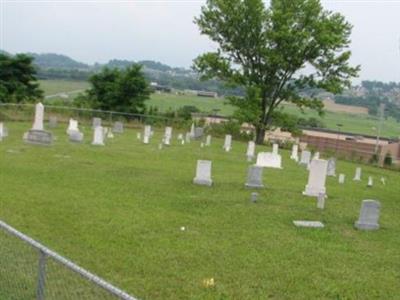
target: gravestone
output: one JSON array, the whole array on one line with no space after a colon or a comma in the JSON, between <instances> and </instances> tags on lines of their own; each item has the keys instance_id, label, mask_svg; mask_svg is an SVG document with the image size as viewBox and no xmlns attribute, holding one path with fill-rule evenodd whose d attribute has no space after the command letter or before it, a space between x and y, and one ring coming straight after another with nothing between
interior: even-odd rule
<instances>
[{"instance_id":1,"label":"gravestone","mask_svg":"<svg viewBox=\"0 0 400 300\"><path fill-rule=\"evenodd\" d=\"M163 146L163 143L160 143L158 147L159 150L162 150Z\"/></svg>"},{"instance_id":2,"label":"gravestone","mask_svg":"<svg viewBox=\"0 0 400 300\"><path fill-rule=\"evenodd\" d=\"M335 178L336 174L336 159L334 158L330 158L328 161L327 172L327 176L334 176Z\"/></svg>"},{"instance_id":3,"label":"gravestone","mask_svg":"<svg viewBox=\"0 0 400 300\"><path fill-rule=\"evenodd\" d=\"M169 146L170 146L170 144L171 136L165 136L162 141L164 145Z\"/></svg>"},{"instance_id":4,"label":"gravestone","mask_svg":"<svg viewBox=\"0 0 400 300\"><path fill-rule=\"evenodd\" d=\"M206 140L205 146L206 144L206 146L210 146L211 144L211 135L207 135Z\"/></svg>"},{"instance_id":5,"label":"gravestone","mask_svg":"<svg viewBox=\"0 0 400 300\"><path fill-rule=\"evenodd\" d=\"M328 162L325 160L318 159L314 159L311 161L308 182L303 193L303 195L312 196L316 197L321 193L325 194L326 196L326 191L325 184L326 180L327 166Z\"/></svg>"},{"instance_id":6,"label":"gravestone","mask_svg":"<svg viewBox=\"0 0 400 300\"><path fill-rule=\"evenodd\" d=\"M0 122L0 142L4 136L4 126L3 122Z\"/></svg>"},{"instance_id":7,"label":"gravestone","mask_svg":"<svg viewBox=\"0 0 400 300\"><path fill-rule=\"evenodd\" d=\"M356 170L355 175L353 179L355 181L361 181L361 174L362 170L361 167L357 167Z\"/></svg>"},{"instance_id":8,"label":"gravestone","mask_svg":"<svg viewBox=\"0 0 400 300\"><path fill-rule=\"evenodd\" d=\"M150 138L152 130L151 131L151 126L149 125L145 125L144 128L144 136L148 136L146 137Z\"/></svg>"},{"instance_id":9,"label":"gravestone","mask_svg":"<svg viewBox=\"0 0 400 300\"><path fill-rule=\"evenodd\" d=\"M225 135L225 137L223 149L227 152L229 152L231 150L232 136L230 135Z\"/></svg>"},{"instance_id":10,"label":"gravestone","mask_svg":"<svg viewBox=\"0 0 400 300\"><path fill-rule=\"evenodd\" d=\"M145 144L149 144L150 137L148 135L144 135L143 138L143 143Z\"/></svg>"},{"instance_id":11,"label":"gravestone","mask_svg":"<svg viewBox=\"0 0 400 300\"><path fill-rule=\"evenodd\" d=\"M380 177L382 178L380 179L382 184L385 185L386 185L386 181L384 177Z\"/></svg>"},{"instance_id":12,"label":"gravestone","mask_svg":"<svg viewBox=\"0 0 400 300\"><path fill-rule=\"evenodd\" d=\"M166 138L171 139L172 137L172 127L166 127L165 129L164 138Z\"/></svg>"},{"instance_id":13,"label":"gravestone","mask_svg":"<svg viewBox=\"0 0 400 300\"><path fill-rule=\"evenodd\" d=\"M373 179L370 175L368 178L367 188L368 187L372 187L373 185Z\"/></svg>"},{"instance_id":14,"label":"gravestone","mask_svg":"<svg viewBox=\"0 0 400 300\"><path fill-rule=\"evenodd\" d=\"M107 133L107 138L111 139L114 138L114 135L111 129L109 129Z\"/></svg>"},{"instance_id":15,"label":"gravestone","mask_svg":"<svg viewBox=\"0 0 400 300\"><path fill-rule=\"evenodd\" d=\"M345 174L339 174L339 176L338 180L339 184L344 184L345 180Z\"/></svg>"},{"instance_id":16,"label":"gravestone","mask_svg":"<svg viewBox=\"0 0 400 300\"><path fill-rule=\"evenodd\" d=\"M326 195L323 193L319 193L317 199L317 208L322 209L324 209L325 205L325 203Z\"/></svg>"},{"instance_id":17,"label":"gravestone","mask_svg":"<svg viewBox=\"0 0 400 300\"><path fill-rule=\"evenodd\" d=\"M293 221L294 225L297 227L318 228L324 228L324 224L319 221L311 221L295 220L297 221Z\"/></svg>"},{"instance_id":18,"label":"gravestone","mask_svg":"<svg viewBox=\"0 0 400 300\"><path fill-rule=\"evenodd\" d=\"M191 138L194 138L195 136L195 127L194 123L192 123L190 131L190 133L189 133Z\"/></svg>"},{"instance_id":19,"label":"gravestone","mask_svg":"<svg viewBox=\"0 0 400 300\"><path fill-rule=\"evenodd\" d=\"M189 132L187 132L185 136L185 141L186 143L190 143L191 139L191 133Z\"/></svg>"},{"instance_id":20,"label":"gravestone","mask_svg":"<svg viewBox=\"0 0 400 300\"><path fill-rule=\"evenodd\" d=\"M26 143L41 145L51 145L53 141L53 137L52 133L44 130L43 127L44 111L44 107L42 103L38 103L35 107L35 118L32 129L25 133L24 134L23 138Z\"/></svg>"},{"instance_id":21,"label":"gravestone","mask_svg":"<svg viewBox=\"0 0 400 300\"><path fill-rule=\"evenodd\" d=\"M95 126L93 137L92 145L95 145L104 146L104 131L103 127L99 126L97 126L96 128Z\"/></svg>"},{"instance_id":22,"label":"gravestone","mask_svg":"<svg viewBox=\"0 0 400 300\"><path fill-rule=\"evenodd\" d=\"M49 126L50 128L54 128L57 127L57 117L55 116L50 116L49 119Z\"/></svg>"},{"instance_id":23,"label":"gravestone","mask_svg":"<svg viewBox=\"0 0 400 300\"><path fill-rule=\"evenodd\" d=\"M293 144L292 149L292 150L291 154L290 159L295 160L297 162L299 158L298 155L298 144Z\"/></svg>"},{"instance_id":24,"label":"gravestone","mask_svg":"<svg viewBox=\"0 0 400 300\"><path fill-rule=\"evenodd\" d=\"M299 164L302 165L308 166L310 162L311 156L311 152L309 151L303 150L301 153L300 161Z\"/></svg>"},{"instance_id":25,"label":"gravestone","mask_svg":"<svg viewBox=\"0 0 400 300\"><path fill-rule=\"evenodd\" d=\"M136 134L137 140L141 140L141 133L139 132Z\"/></svg>"},{"instance_id":26,"label":"gravestone","mask_svg":"<svg viewBox=\"0 0 400 300\"><path fill-rule=\"evenodd\" d=\"M74 142L78 143L82 142L84 137L83 133L82 133L78 131L71 131L69 134L69 140L72 142Z\"/></svg>"},{"instance_id":27,"label":"gravestone","mask_svg":"<svg viewBox=\"0 0 400 300\"><path fill-rule=\"evenodd\" d=\"M246 154L247 158L248 161L252 161L252 160L255 156L255 142L253 141L249 141L248 144L247 150Z\"/></svg>"},{"instance_id":28,"label":"gravestone","mask_svg":"<svg viewBox=\"0 0 400 300\"><path fill-rule=\"evenodd\" d=\"M276 155L280 154L278 153L279 149L279 145L277 144L273 144L272 153Z\"/></svg>"},{"instance_id":29,"label":"gravestone","mask_svg":"<svg viewBox=\"0 0 400 300\"><path fill-rule=\"evenodd\" d=\"M177 139L181 141L182 139L183 141L183 135L181 132L179 135L178 133Z\"/></svg>"},{"instance_id":30,"label":"gravestone","mask_svg":"<svg viewBox=\"0 0 400 300\"><path fill-rule=\"evenodd\" d=\"M68 136L71 132L75 131L79 131L78 126L78 121L71 118L69 120L69 124L67 130L67 132Z\"/></svg>"},{"instance_id":31,"label":"gravestone","mask_svg":"<svg viewBox=\"0 0 400 300\"><path fill-rule=\"evenodd\" d=\"M196 175L193 181L194 184L212 186L211 171L212 162L207 160L198 160L197 162Z\"/></svg>"},{"instance_id":32,"label":"gravestone","mask_svg":"<svg viewBox=\"0 0 400 300\"><path fill-rule=\"evenodd\" d=\"M320 153L319 152L315 152L315 153L312 159L320 159Z\"/></svg>"},{"instance_id":33,"label":"gravestone","mask_svg":"<svg viewBox=\"0 0 400 300\"><path fill-rule=\"evenodd\" d=\"M252 203L256 203L258 199L259 194L256 192L252 192L251 195L250 199Z\"/></svg>"},{"instance_id":34,"label":"gravestone","mask_svg":"<svg viewBox=\"0 0 400 300\"><path fill-rule=\"evenodd\" d=\"M95 129L97 127L101 127L102 121L102 120L103 119L99 118L96 117L92 119L92 128Z\"/></svg>"},{"instance_id":35,"label":"gravestone","mask_svg":"<svg viewBox=\"0 0 400 300\"><path fill-rule=\"evenodd\" d=\"M245 184L246 187L253 188L263 188L264 186L262 181L263 167L255 166L251 166L248 168L248 172L247 181Z\"/></svg>"},{"instance_id":36,"label":"gravestone","mask_svg":"<svg viewBox=\"0 0 400 300\"><path fill-rule=\"evenodd\" d=\"M358 221L355 222L355 227L361 230L374 230L379 229L379 222L380 208L381 206L379 201L373 200L363 200L360 212Z\"/></svg>"},{"instance_id":37,"label":"gravestone","mask_svg":"<svg viewBox=\"0 0 400 300\"><path fill-rule=\"evenodd\" d=\"M35 114L34 121L32 129L35 130L44 130L43 122L44 116L44 108L43 104L39 102L35 107Z\"/></svg>"},{"instance_id":38,"label":"gravestone","mask_svg":"<svg viewBox=\"0 0 400 300\"><path fill-rule=\"evenodd\" d=\"M114 123L113 130L114 133L118 133L122 134L124 131L124 126L122 122L118 121Z\"/></svg>"},{"instance_id":39,"label":"gravestone","mask_svg":"<svg viewBox=\"0 0 400 300\"><path fill-rule=\"evenodd\" d=\"M194 133L194 138L196 139L201 138L204 134L204 128L200 127L196 127Z\"/></svg>"},{"instance_id":40,"label":"gravestone","mask_svg":"<svg viewBox=\"0 0 400 300\"><path fill-rule=\"evenodd\" d=\"M257 156L257 160L256 165L262 167L276 168L281 169L281 157L278 153L278 155L268 152L259 152Z\"/></svg>"}]
</instances>

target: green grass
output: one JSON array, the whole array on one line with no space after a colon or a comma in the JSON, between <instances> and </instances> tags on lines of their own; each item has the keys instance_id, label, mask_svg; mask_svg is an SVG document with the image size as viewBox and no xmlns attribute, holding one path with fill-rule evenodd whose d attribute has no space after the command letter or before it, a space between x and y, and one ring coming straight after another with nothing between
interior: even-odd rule
<instances>
[{"instance_id":1,"label":"green grass","mask_svg":"<svg viewBox=\"0 0 400 300\"><path fill-rule=\"evenodd\" d=\"M337 130L337 123L343 124L342 131L362 134L375 135L378 133L372 128L378 128L378 118L368 115L333 112L326 111L324 117L319 117L317 113L307 108L303 114L299 109L292 105L285 105L284 110L289 113L306 118L314 117L322 121L328 129ZM156 93L151 95L150 99L147 103L148 106L157 106L161 112L165 112L169 110L175 110L186 105L194 105L204 112L211 112L218 109L218 114L225 116L231 116L236 108L226 103L226 99L220 98L216 99L212 98L199 97L192 95L179 95L167 93L156 94ZM87 82L77 82L62 80L47 80L41 82L41 86L44 90L46 95L60 92L88 88ZM383 123L382 130L382 136L389 137L400 137L400 124L390 117Z\"/></svg>"},{"instance_id":2,"label":"green grass","mask_svg":"<svg viewBox=\"0 0 400 300\"><path fill-rule=\"evenodd\" d=\"M95 273L142 299L393 299L399 298L400 284L400 206L398 201L400 176L398 172L363 166L363 182L352 182L356 163L338 161L337 171L346 174L346 184L339 185L336 178L327 178L328 197L325 211L316 209L316 199L301 195L307 180L307 171L289 159L289 152L282 150L284 170L264 169L264 183L268 188L261 190L258 204L250 204L250 192L244 186L248 165L245 158L246 144L234 141L232 153L224 153L221 139L213 139L211 148L200 148L198 140L184 146L175 144L161 151L157 149L161 136L158 131L149 146L138 142L133 129L108 141L105 147L90 146L91 134L85 127L85 143L80 145L68 143L64 126L54 131L57 139L52 147L38 147L22 144L21 137L31 124L7 123L11 135L0 143L0 218L20 230ZM353 229L362 199L376 199L382 202L380 230L373 232L363 232ZM192 185L197 158L213 160L213 174L214 186L210 188ZM321 220L327 226L323 229L298 229L293 226L292 220ZM202 284L205 278L214 278L216 287L206 288ZM373 188L365 188L368 175L374 176L375 184ZM384 187L378 179L385 176L388 183ZM264 145L256 150L267 150ZM180 226L185 226L187 230L181 231Z\"/></svg>"}]
</instances>

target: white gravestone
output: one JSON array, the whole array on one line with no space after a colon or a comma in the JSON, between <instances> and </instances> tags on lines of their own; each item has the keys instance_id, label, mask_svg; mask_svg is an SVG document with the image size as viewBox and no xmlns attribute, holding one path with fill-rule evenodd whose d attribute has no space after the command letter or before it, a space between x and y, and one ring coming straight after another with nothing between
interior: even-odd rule
<instances>
[{"instance_id":1,"label":"white gravestone","mask_svg":"<svg viewBox=\"0 0 400 300\"><path fill-rule=\"evenodd\" d=\"M71 132L75 131L79 131L78 126L78 121L71 118L69 120L69 124L67 130L67 132L68 136Z\"/></svg>"},{"instance_id":2,"label":"white gravestone","mask_svg":"<svg viewBox=\"0 0 400 300\"><path fill-rule=\"evenodd\" d=\"M367 187L372 187L373 185L373 179L370 175L368 179Z\"/></svg>"},{"instance_id":3,"label":"white gravestone","mask_svg":"<svg viewBox=\"0 0 400 300\"><path fill-rule=\"evenodd\" d=\"M150 138L151 134L151 126L149 125L145 125L144 128L144 136L146 136Z\"/></svg>"},{"instance_id":4,"label":"white gravestone","mask_svg":"<svg viewBox=\"0 0 400 300\"><path fill-rule=\"evenodd\" d=\"M183 141L183 134L181 133L177 135L177 139L181 141L182 139Z\"/></svg>"},{"instance_id":5,"label":"white gravestone","mask_svg":"<svg viewBox=\"0 0 400 300\"><path fill-rule=\"evenodd\" d=\"M362 170L361 167L357 167L356 170L355 175L353 179L355 181L361 181L361 174Z\"/></svg>"},{"instance_id":6,"label":"white gravestone","mask_svg":"<svg viewBox=\"0 0 400 300\"><path fill-rule=\"evenodd\" d=\"M210 146L211 144L211 135L207 135L206 140L205 146L206 144L206 146Z\"/></svg>"},{"instance_id":7,"label":"white gravestone","mask_svg":"<svg viewBox=\"0 0 400 300\"><path fill-rule=\"evenodd\" d=\"M107 133L107 138L111 138L110 139L114 138L114 135L111 129L109 129Z\"/></svg>"},{"instance_id":8,"label":"white gravestone","mask_svg":"<svg viewBox=\"0 0 400 300\"><path fill-rule=\"evenodd\" d=\"M164 145L169 146L170 146L171 137L170 136L166 136L162 141Z\"/></svg>"},{"instance_id":9,"label":"white gravestone","mask_svg":"<svg viewBox=\"0 0 400 300\"><path fill-rule=\"evenodd\" d=\"M211 172L212 161L202 160L197 160L196 176L193 181L194 184L211 186L212 185Z\"/></svg>"},{"instance_id":10,"label":"white gravestone","mask_svg":"<svg viewBox=\"0 0 400 300\"><path fill-rule=\"evenodd\" d=\"M280 169L282 168L281 163L281 157L278 153L278 155L268 152L259 152L257 156L257 158L256 165L261 167L276 168Z\"/></svg>"},{"instance_id":11,"label":"white gravestone","mask_svg":"<svg viewBox=\"0 0 400 300\"><path fill-rule=\"evenodd\" d=\"M255 157L255 142L253 141L249 141L248 144L246 155L249 162L250 161Z\"/></svg>"},{"instance_id":12,"label":"white gravestone","mask_svg":"<svg viewBox=\"0 0 400 300\"><path fill-rule=\"evenodd\" d=\"M165 131L164 137L167 138L171 139L172 137L172 127L167 127L166 126Z\"/></svg>"},{"instance_id":13,"label":"white gravestone","mask_svg":"<svg viewBox=\"0 0 400 300\"><path fill-rule=\"evenodd\" d=\"M143 138L143 143L145 144L149 144L150 137L148 135L144 135Z\"/></svg>"},{"instance_id":14,"label":"white gravestone","mask_svg":"<svg viewBox=\"0 0 400 300\"><path fill-rule=\"evenodd\" d=\"M190 131L190 137L193 138L195 137L195 127L194 123L192 123Z\"/></svg>"},{"instance_id":15,"label":"white gravestone","mask_svg":"<svg viewBox=\"0 0 400 300\"><path fill-rule=\"evenodd\" d=\"M248 170L247 182L246 182L245 186L251 188L263 188L264 186L262 180L263 167L255 166L250 166Z\"/></svg>"},{"instance_id":16,"label":"white gravestone","mask_svg":"<svg viewBox=\"0 0 400 300\"><path fill-rule=\"evenodd\" d=\"M301 156L299 164L302 165L308 166L310 162L311 156L311 152L309 151L304 150L301 152Z\"/></svg>"},{"instance_id":17,"label":"white gravestone","mask_svg":"<svg viewBox=\"0 0 400 300\"><path fill-rule=\"evenodd\" d=\"M230 135L226 135L225 138L224 142L224 146L223 147L226 152L229 152L231 150L232 136Z\"/></svg>"},{"instance_id":18,"label":"white gravestone","mask_svg":"<svg viewBox=\"0 0 400 300\"><path fill-rule=\"evenodd\" d=\"M124 127L122 122L118 121L114 123L113 130L114 133L123 133L124 131Z\"/></svg>"},{"instance_id":19,"label":"white gravestone","mask_svg":"<svg viewBox=\"0 0 400 300\"><path fill-rule=\"evenodd\" d=\"M298 155L298 144L293 144L292 148L292 152L290 158L291 159L296 161L297 162L299 158Z\"/></svg>"},{"instance_id":20,"label":"white gravestone","mask_svg":"<svg viewBox=\"0 0 400 300\"><path fill-rule=\"evenodd\" d=\"M104 132L103 127L99 126L94 129L94 133L93 138L92 145L99 145L103 146L104 144Z\"/></svg>"},{"instance_id":21,"label":"white gravestone","mask_svg":"<svg viewBox=\"0 0 400 300\"><path fill-rule=\"evenodd\" d=\"M276 155L280 154L278 153L279 149L279 145L277 144L273 144L272 153Z\"/></svg>"},{"instance_id":22,"label":"white gravestone","mask_svg":"<svg viewBox=\"0 0 400 300\"><path fill-rule=\"evenodd\" d=\"M355 227L361 230L374 230L379 229L379 224L380 206L381 206L379 201L371 200L363 200L360 212L358 221L355 222Z\"/></svg>"},{"instance_id":23,"label":"white gravestone","mask_svg":"<svg viewBox=\"0 0 400 300\"><path fill-rule=\"evenodd\" d=\"M136 135L137 140L141 140L141 134L139 131Z\"/></svg>"},{"instance_id":24,"label":"white gravestone","mask_svg":"<svg viewBox=\"0 0 400 300\"><path fill-rule=\"evenodd\" d=\"M326 194L326 190L325 186L327 169L327 164L328 164L326 160L316 159L315 159L311 161L308 182L303 193L304 195L317 197L320 193Z\"/></svg>"},{"instance_id":25,"label":"white gravestone","mask_svg":"<svg viewBox=\"0 0 400 300\"><path fill-rule=\"evenodd\" d=\"M386 185L386 181L384 177L380 177L382 178L380 179L382 184L385 185Z\"/></svg>"},{"instance_id":26,"label":"white gravestone","mask_svg":"<svg viewBox=\"0 0 400 300\"><path fill-rule=\"evenodd\" d=\"M327 176L334 176L335 178L336 174L336 159L334 158L330 158L328 161L327 172Z\"/></svg>"},{"instance_id":27,"label":"white gravestone","mask_svg":"<svg viewBox=\"0 0 400 300\"><path fill-rule=\"evenodd\" d=\"M339 176L338 180L339 184L344 184L345 180L345 174L339 174Z\"/></svg>"},{"instance_id":28,"label":"white gravestone","mask_svg":"<svg viewBox=\"0 0 400 300\"><path fill-rule=\"evenodd\" d=\"M102 120L100 119L102 118L93 118L92 121L92 128L101 127Z\"/></svg>"},{"instance_id":29,"label":"white gravestone","mask_svg":"<svg viewBox=\"0 0 400 300\"><path fill-rule=\"evenodd\" d=\"M1 121L0 124L0 142L4 136L4 125Z\"/></svg>"},{"instance_id":30,"label":"white gravestone","mask_svg":"<svg viewBox=\"0 0 400 300\"><path fill-rule=\"evenodd\" d=\"M312 159L320 159L320 153L319 152L315 152L315 153Z\"/></svg>"},{"instance_id":31,"label":"white gravestone","mask_svg":"<svg viewBox=\"0 0 400 300\"><path fill-rule=\"evenodd\" d=\"M42 103L38 103L35 107L35 117L32 129L25 133L24 134L23 138L25 142L32 144L45 145L51 145L53 141L53 137L51 133L43 129L44 109L44 107Z\"/></svg>"},{"instance_id":32,"label":"white gravestone","mask_svg":"<svg viewBox=\"0 0 400 300\"><path fill-rule=\"evenodd\" d=\"M296 227L300 227L317 228L324 228L324 224L319 221L309 221L297 220L293 222Z\"/></svg>"}]
</instances>

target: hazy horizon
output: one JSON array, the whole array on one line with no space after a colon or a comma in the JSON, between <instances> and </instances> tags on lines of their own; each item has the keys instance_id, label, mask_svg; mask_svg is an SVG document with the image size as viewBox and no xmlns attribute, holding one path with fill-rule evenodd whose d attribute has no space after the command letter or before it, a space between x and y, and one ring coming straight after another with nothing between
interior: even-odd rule
<instances>
[{"instance_id":1,"label":"hazy horizon","mask_svg":"<svg viewBox=\"0 0 400 300\"><path fill-rule=\"evenodd\" d=\"M194 17L199 15L201 6L206 1L96 1L0 0L0 49L13 53L29 52L40 53L54 53L66 55L77 61L89 64L106 62L112 59L123 59L136 61L145 60L153 60L175 67L190 67L194 58L201 53L215 49L215 45L205 36L201 36L197 27L193 22ZM400 2L386 1L322 1L324 8L342 13L353 26L351 49L353 53L351 60L352 65L361 64L360 78L354 81L366 80L393 81L400 82L400 19L398 15L400 11Z\"/></svg>"}]
</instances>

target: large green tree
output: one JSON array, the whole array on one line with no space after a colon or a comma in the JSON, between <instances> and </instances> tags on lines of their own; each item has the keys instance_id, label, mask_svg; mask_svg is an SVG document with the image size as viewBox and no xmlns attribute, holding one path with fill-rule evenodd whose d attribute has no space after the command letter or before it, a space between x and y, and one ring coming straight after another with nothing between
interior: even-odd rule
<instances>
[{"instance_id":1,"label":"large green tree","mask_svg":"<svg viewBox=\"0 0 400 300\"><path fill-rule=\"evenodd\" d=\"M271 0L269 8L265 6L262 0L209 0L202 8L201 15L195 20L202 34L207 35L216 45L216 51L203 54L195 59L194 68L201 74L203 79L217 78L231 85L244 87L247 92L244 98L231 98L231 102L238 107L238 116L256 127L256 143L263 143L266 128L270 127L274 110L284 101L291 102L300 107L307 107L322 111L323 103L311 95L306 96L301 91L305 89L322 89L335 93L340 92L345 86L349 86L351 78L357 75L359 67L353 67L349 65L350 52L349 47L352 26L339 14L324 10L319 0Z\"/></svg>"},{"instance_id":2,"label":"large green tree","mask_svg":"<svg viewBox=\"0 0 400 300\"><path fill-rule=\"evenodd\" d=\"M12 56L4 53L0 53L0 102L9 102L13 103L28 102L32 102L42 97L43 93L39 88L36 76L36 70L32 63L34 58L23 54Z\"/></svg>"},{"instance_id":3,"label":"large green tree","mask_svg":"<svg viewBox=\"0 0 400 300\"><path fill-rule=\"evenodd\" d=\"M141 65L134 64L124 69L116 69L104 68L101 72L97 73L90 77L91 88L87 90L86 94L83 98L87 101L92 108L104 110L110 110L129 113L140 113L144 111L145 107L144 101L149 98L150 92L148 84L141 70Z\"/></svg>"}]
</instances>

